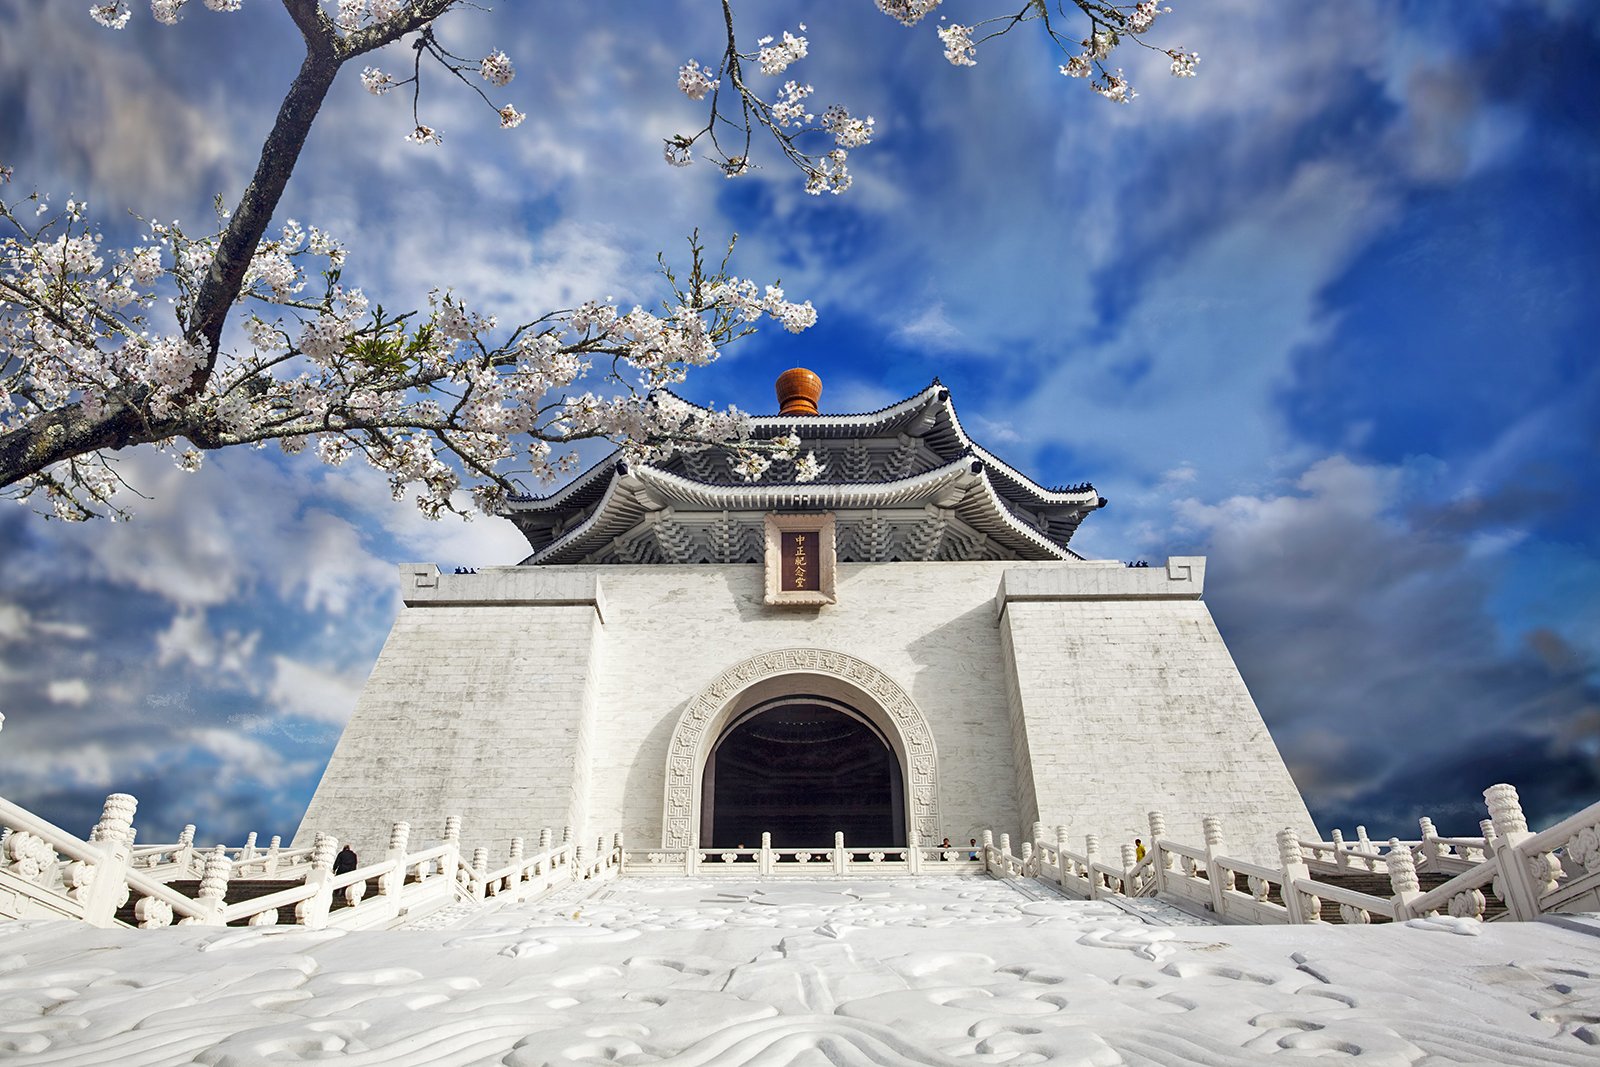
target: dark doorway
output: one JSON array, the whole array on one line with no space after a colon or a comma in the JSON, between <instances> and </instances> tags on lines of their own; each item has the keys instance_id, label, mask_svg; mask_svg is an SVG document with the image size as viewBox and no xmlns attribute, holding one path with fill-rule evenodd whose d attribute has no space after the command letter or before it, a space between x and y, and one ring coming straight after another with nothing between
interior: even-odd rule
<instances>
[{"instance_id":1,"label":"dark doorway","mask_svg":"<svg viewBox=\"0 0 1600 1067\"><path fill-rule=\"evenodd\" d=\"M702 848L759 847L762 832L770 832L774 848L830 847L838 830L852 846L903 846L905 842L903 783L899 762L881 732L854 710L821 698L794 697L753 709L734 721L723 733L708 760L703 783Z\"/></svg>"}]
</instances>

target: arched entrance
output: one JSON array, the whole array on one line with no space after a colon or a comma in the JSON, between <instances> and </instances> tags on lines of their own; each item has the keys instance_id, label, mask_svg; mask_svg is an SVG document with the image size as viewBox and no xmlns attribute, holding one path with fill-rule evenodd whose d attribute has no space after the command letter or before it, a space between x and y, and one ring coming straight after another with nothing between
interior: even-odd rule
<instances>
[{"instance_id":1,"label":"arched entrance","mask_svg":"<svg viewBox=\"0 0 1600 1067\"><path fill-rule=\"evenodd\" d=\"M706 846L715 828L705 816L715 805L715 771L708 777L706 771L725 736L729 736L750 713L807 703L842 711L873 730L891 752L898 779L895 795L903 822L892 824L897 844L938 842L941 829L937 783L937 758L932 732L924 715L901 685L874 665L846 653L814 648L788 648L759 653L728 667L688 702L673 732L668 748L665 778L662 845L667 848ZM756 847L760 830L756 830L746 846ZM821 842L805 841L802 845L831 842L832 828Z\"/></svg>"},{"instance_id":2,"label":"arched entrance","mask_svg":"<svg viewBox=\"0 0 1600 1067\"><path fill-rule=\"evenodd\" d=\"M896 847L906 844L903 773L894 751L878 727L854 708L818 695L794 695L765 702L730 719L707 757L702 779L701 844L713 848L755 847L764 831L771 834L774 848L828 845L838 831L854 844Z\"/></svg>"}]
</instances>

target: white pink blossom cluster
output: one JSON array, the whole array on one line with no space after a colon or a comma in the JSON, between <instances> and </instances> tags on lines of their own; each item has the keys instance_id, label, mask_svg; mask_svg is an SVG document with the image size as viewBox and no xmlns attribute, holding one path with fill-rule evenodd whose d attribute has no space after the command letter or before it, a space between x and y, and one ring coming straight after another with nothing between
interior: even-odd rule
<instances>
[{"instance_id":1,"label":"white pink blossom cluster","mask_svg":"<svg viewBox=\"0 0 1600 1067\"><path fill-rule=\"evenodd\" d=\"M908 26L914 25L939 5L942 0L876 0L877 6L880 10Z\"/></svg>"},{"instance_id":2,"label":"white pink blossom cluster","mask_svg":"<svg viewBox=\"0 0 1600 1067\"><path fill-rule=\"evenodd\" d=\"M497 87L504 87L512 81L515 75L514 66L505 52L497 50L484 57L480 63L480 75L486 82Z\"/></svg>"},{"instance_id":3,"label":"white pink blossom cluster","mask_svg":"<svg viewBox=\"0 0 1600 1067\"><path fill-rule=\"evenodd\" d=\"M406 0L338 0L336 22L339 27L347 31L354 31L367 25L385 22L406 5Z\"/></svg>"},{"instance_id":4,"label":"white pink blossom cluster","mask_svg":"<svg viewBox=\"0 0 1600 1067\"><path fill-rule=\"evenodd\" d=\"M870 144L875 120L869 116L864 119L852 117L846 109L840 105L835 104L830 106L824 114L822 121L822 127L835 137L836 144L843 148L855 148Z\"/></svg>"},{"instance_id":5,"label":"white pink blossom cluster","mask_svg":"<svg viewBox=\"0 0 1600 1067\"><path fill-rule=\"evenodd\" d=\"M715 85L711 75L715 72L703 66L697 61L692 60L679 69L678 88L689 98L697 101L703 99Z\"/></svg>"},{"instance_id":6,"label":"white pink blossom cluster","mask_svg":"<svg viewBox=\"0 0 1600 1067\"><path fill-rule=\"evenodd\" d=\"M759 50L757 58L762 74L773 76L783 73L792 64L806 57L808 53L808 42L806 38L793 35L788 31L784 31L780 42L774 43L774 38L770 36L761 37L758 42Z\"/></svg>"},{"instance_id":7,"label":"white pink blossom cluster","mask_svg":"<svg viewBox=\"0 0 1600 1067\"><path fill-rule=\"evenodd\" d=\"M938 28L937 32L944 46L946 60L954 66L976 66L975 52L977 48L970 35L975 27L952 23Z\"/></svg>"},{"instance_id":8,"label":"white pink blossom cluster","mask_svg":"<svg viewBox=\"0 0 1600 1067\"><path fill-rule=\"evenodd\" d=\"M22 233L0 243L0 433L49 411L73 408L93 420L133 407L140 422L170 436L155 443L185 470L198 469L205 448L277 440L289 453L310 449L332 465L358 454L386 474L397 496L411 495L429 517L459 510L456 493L468 489L478 506L493 509L522 481L548 482L571 470L576 458L560 444L588 437L610 437L638 456L748 438L748 420L737 411L711 412L676 401L666 390L717 358L722 345L765 318L798 332L816 322L813 305L789 300L781 288L712 272L658 312L596 300L509 331L450 292L434 291L420 315L393 316L340 278L347 254L327 232L290 220L259 245L247 268L241 298L257 308L241 320L243 348L214 350L203 338L157 327L151 316L164 296L176 305L182 323L216 251L217 235L190 238L176 224L154 223L145 242L110 252L85 221L86 205L74 200L28 233L11 205L0 203L0 214ZM119 483L90 452L10 486L7 495L41 500L64 519L120 508L112 499ZM608 370L588 391L571 394L599 356ZM820 466L796 459L797 477L820 475ZM776 446L745 443L741 449L772 452Z\"/></svg>"}]
</instances>

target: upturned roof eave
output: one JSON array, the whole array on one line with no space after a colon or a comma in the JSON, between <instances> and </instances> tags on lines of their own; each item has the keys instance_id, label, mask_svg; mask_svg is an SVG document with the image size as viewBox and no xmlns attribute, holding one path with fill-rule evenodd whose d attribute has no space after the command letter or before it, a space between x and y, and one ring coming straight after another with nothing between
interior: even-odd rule
<instances>
[{"instance_id":1,"label":"upturned roof eave","mask_svg":"<svg viewBox=\"0 0 1600 1067\"><path fill-rule=\"evenodd\" d=\"M615 471L604 495L591 517L523 560L528 564L556 562L560 556L586 556L600 545L587 543L601 529L632 528L651 510L634 502L619 490L625 478L633 478L657 494L663 505L695 511L763 511L799 507L845 511L856 509L921 506L930 503L951 485L970 477L981 490L981 516L984 525L998 524L1001 530L1052 559L1079 559L1077 553L1020 520L1006 503L982 464L963 457L923 474L887 482L829 483L756 483L729 485L700 482L647 464ZM958 512L971 513L975 505L970 492L953 506Z\"/></svg>"}]
</instances>

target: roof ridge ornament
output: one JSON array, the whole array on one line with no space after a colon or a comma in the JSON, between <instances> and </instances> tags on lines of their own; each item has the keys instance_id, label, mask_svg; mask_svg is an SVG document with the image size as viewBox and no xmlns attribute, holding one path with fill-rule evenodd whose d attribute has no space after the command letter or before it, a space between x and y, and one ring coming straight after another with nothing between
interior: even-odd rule
<instances>
[{"instance_id":1,"label":"roof ridge ornament","mask_svg":"<svg viewBox=\"0 0 1600 1067\"><path fill-rule=\"evenodd\" d=\"M822 389L821 377L808 369L796 367L784 372L776 380L775 387L781 415L819 415L818 403Z\"/></svg>"}]
</instances>

